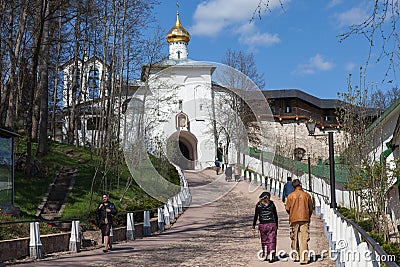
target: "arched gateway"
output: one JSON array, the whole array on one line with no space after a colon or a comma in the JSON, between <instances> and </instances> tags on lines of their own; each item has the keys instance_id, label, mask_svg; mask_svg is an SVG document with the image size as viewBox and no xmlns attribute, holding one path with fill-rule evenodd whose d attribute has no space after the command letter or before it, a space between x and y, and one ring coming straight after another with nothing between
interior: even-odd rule
<instances>
[{"instance_id":1,"label":"arched gateway","mask_svg":"<svg viewBox=\"0 0 400 267\"><path fill-rule=\"evenodd\" d=\"M195 165L198 158L198 154L197 147L198 141L195 135L190 132L186 131L176 131L168 138L167 145L167 152L169 159L183 169L190 170L195 169Z\"/></svg>"}]
</instances>

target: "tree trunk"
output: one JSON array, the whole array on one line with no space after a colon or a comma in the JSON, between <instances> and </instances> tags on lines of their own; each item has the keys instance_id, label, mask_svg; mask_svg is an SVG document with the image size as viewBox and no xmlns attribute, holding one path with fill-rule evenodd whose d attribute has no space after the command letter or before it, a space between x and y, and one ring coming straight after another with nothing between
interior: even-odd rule
<instances>
[{"instance_id":1,"label":"tree trunk","mask_svg":"<svg viewBox=\"0 0 400 267\"><path fill-rule=\"evenodd\" d=\"M61 50L61 41L62 21L62 13L60 10L60 15L58 27L58 36L57 55L57 59L55 67L55 80L53 94L52 98L53 100L52 112L51 121L52 137L55 142L56 138L56 129L57 125L56 124L56 120L57 116L56 115L57 109L56 109L58 102L57 103L58 85L58 75L60 58Z\"/></svg>"},{"instance_id":2,"label":"tree trunk","mask_svg":"<svg viewBox=\"0 0 400 267\"><path fill-rule=\"evenodd\" d=\"M43 156L47 155L47 140L48 118L48 94L49 96L48 87L48 65L50 40L49 35L49 25L50 21L47 18L49 14L49 1L46 0L44 4L44 9L45 19L43 22L43 44L41 48L40 67L40 109L39 132L38 147L36 156Z\"/></svg>"},{"instance_id":3,"label":"tree trunk","mask_svg":"<svg viewBox=\"0 0 400 267\"><path fill-rule=\"evenodd\" d=\"M80 77L79 64L79 42L81 35L80 27L81 27L80 19L81 13L80 6L78 3L77 11L77 15L75 23L75 43L73 59L74 59L74 65L72 81L72 88L68 88L67 90L71 90L71 103L68 104L68 118L67 135L67 139L69 144L74 144L75 130L76 132L75 126L75 122L77 114L76 105L76 95L79 90L80 85L78 82L78 77ZM78 140L75 141L78 142Z\"/></svg>"},{"instance_id":4,"label":"tree trunk","mask_svg":"<svg viewBox=\"0 0 400 267\"><path fill-rule=\"evenodd\" d=\"M33 38L36 45L32 48L33 57L32 61L32 65L30 79L30 90L28 90L29 97L28 98L29 104L27 118L28 139L27 144L27 166L25 171L28 176L31 176L31 166L34 166L33 162L32 153L33 131L34 131L33 124L34 108L35 90L37 90L37 73L39 58L40 50L41 52L44 19L45 21L44 13L47 6L47 0L42 0L39 6L40 10L40 15L35 24L38 30Z\"/></svg>"}]
</instances>

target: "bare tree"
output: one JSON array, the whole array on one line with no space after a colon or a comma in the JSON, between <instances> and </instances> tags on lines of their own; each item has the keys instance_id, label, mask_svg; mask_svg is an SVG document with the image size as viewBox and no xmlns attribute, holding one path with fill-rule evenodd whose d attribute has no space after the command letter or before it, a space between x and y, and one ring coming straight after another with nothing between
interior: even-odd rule
<instances>
[{"instance_id":1,"label":"bare tree","mask_svg":"<svg viewBox=\"0 0 400 267\"><path fill-rule=\"evenodd\" d=\"M261 90L265 88L265 83L264 74L259 73L257 69L255 60L253 54L247 54L241 51L237 51L228 49L225 54L222 60L222 63L227 65L239 71L250 78Z\"/></svg>"},{"instance_id":2,"label":"bare tree","mask_svg":"<svg viewBox=\"0 0 400 267\"><path fill-rule=\"evenodd\" d=\"M236 151L241 151L243 145L247 146L248 144L240 144L240 140L243 140L243 136L237 132L238 136L231 135L235 132L235 126L238 130L245 126L246 132L246 136L254 147L259 147L262 143L260 133L262 128L257 119L256 115L266 111L257 110L266 104L264 96L256 94L265 87L265 83L263 75L258 72L253 54L247 54L241 51L236 51L228 49L222 61L229 68L222 68L221 74L216 75L216 79L220 86L215 86L216 100L215 104L218 118L222 114L230 114L226 109L233 111L234 115L224 120L216 119L216 134L217 138L216 143L219 144L219 139L224 140L226 149L228 149L230 142L235 138ZM251 105L260 100L260 105ZM225 111L220 111L218 107L222 107ZM224 151L224 155L228 155L228 151ZM239 157L236 161L239 162Z\"/></svg>"},{"instance_id":3,"label":"bare tree","mask_svg":"<svg viewBox=\"0 0 400 267\"><path fill-rule=\"evenodd\" d=\"M366 218L370 218L374 224L376 232L385 234L387 239L387 235L390 223L386 215L386 193L399 173L399 169L391 167L386 161L384 157L384 153L377 155L375 149L385 151L384 140L385 142L384 132L381 124L372 124L375 119L379 117L382 109L379 105L383 104L380 98L372 98L368 88L365 88L361 72L359 84L354 87L350 78L348 82L348 92L341 94L343 101L339 102L338 113L344 134L344 149L341 155L342 160L348 171L346 186L351 193L351 207L357 220L362 220Z\"/></svg>"},{"instance_id":4,"label":"bare tree","mask_svg":"<svg viewBox=\"0 0 400 267\"><path fill-rule=\"evenodd\" d=\"M124 106L128 103L128 99L133 92L135 86L133 83L140 74L141 67L144 63L144 57L150 51L146 51L147 46L142 45L147 42L141 38L141 34L151 20L151 11L155 2L151 0L138 2L112 0L105 5L98 5L87 21L89 44L88 54L96 54L106 66L100 74L100 93L102 97L92 102L90 109L92 113L87 116L100 118L97 122L92 139L99 148L98 153L100 160L97 165L96 172L103 174L100 183L102 190L108 191L115 186L119 186L120 179L119 166L123 161L121 153L121 130L125 128L122 123ZM106 175L111 173L118 179L108 179ZM94 184L96 176L92 178ZM133 183L126 183L130 186ZM93 187L90 194L93 194Z\"/></svg>"},{"instance_id":5,"label":"bare tree","mask_svg":"<svg viewBox=\"0 0 400 267\"><path fill-rule=\"evenodd\" d=\"M251 21L257 18L261 19L263 15L267 12L271 12L271 6L273 6L277 4L278 3L284 11L284 7L283 2L282 0L259 0L256 8L255 9L251 18Z\"/></svg>"},{"instance_id":6,"label":"bare tree","mask_svg":"<svg viewBox=\"0 0 400 267\"><path fill-rule=\"evenodd\" d=\"M3 1L0 5L1 16L0 21L0 73L1 77L0 88L0 126L13 128L18 131L24 132L28 138L27 149L28 158L32 157L32 142L39 141L37 156L46 155L49 106L51 110L51 128L54 139L56 132L56 122L60 108L59 99L61 93L58 89L62 77L58 76L59 63L72 59L74 65L71 83L64 88L68 93L69 106L65 109L67 116L67 139L70 144L80 145L81 137L78 132L81 122L91 108L92 114L106 119L101 124L98 120L97 136L92 134L94 139L98 139L105 153L111 153L119 161L116 151L119 133L119 119L115 117L121 108L122 85L138 76L144 57L140 52L142 31L145 30L151 20L151 10L157 1L150 0L137 2L121 1L107 1L85 0L76 2L39 0L35 1L17 0L15 1ZM105 98L89 103L85 91L83 66L86 59L97 55L110 67L101 74ZM51 101L47 98L52 93ZM98 113L100 106L102 114Z\"/></svg>"},{"instance_id":7,"label":"bare tree","mask_svg":"<svg viewBox=\"0 0 400 267\"><path fill-rule=\"evenodd\" d=\"M0 125L14 128L17 110L17 99L20 91L20 87L18 84L20 54L23 48L23 40L25 33L29 7L29 1L24 1L21 3L13 2L9 2L5 5L2 5L0 11L3 15L1 21L2 28L3 30L1 40L1 53L2 57L1 68L1 73L2 81L1 86ZM18 24L18 27L14 28L8 25ZM6 65L10 65L10 69L7 69Z\"/></svg>"},{"instance_id":8,"label":"bare tree","mask_svg":"<svg viewBox=\"0 0 400 267\"><path fill-rule=\"evenodd\" d=\"M395 74L399 66L398 62L400 58L400 42L397 25L400 17L399 8L399 4L397 0L375 0L369 15L365 20L360 23L350 26L349 31L339 35L341 41L354 36L359 35L367 39L370 48L365 68L365 72L371 59L377 62L386 60L388 63L387 71L382 80L392 84L393 80L387 80L387 77L391 71ZM379 56L373 58L374 54ZM380 51L375 51L375 49L380 49Z\"/></svg>"},{"instance_id":9,"label":"bare tree","mask_svg":"<svg viewBox=\"0 0 400 267\"><path fill-rule=\"evenodd\" d=\"M371 93L371 103L378 107L383 111L393 104L397 100L400 98L400 91L398 87L394 87L389 90L385 92L384 91L379 89L374 92Z\"/></svg>"}]
</instances>

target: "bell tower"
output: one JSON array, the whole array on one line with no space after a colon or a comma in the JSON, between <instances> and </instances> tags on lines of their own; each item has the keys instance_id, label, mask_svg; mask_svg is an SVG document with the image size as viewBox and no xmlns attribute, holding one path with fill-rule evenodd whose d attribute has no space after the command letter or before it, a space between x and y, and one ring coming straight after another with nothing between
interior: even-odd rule
<instances>
[{"instance_id":1,"label":"bell tower","mask_svg":"<svg viewBox=\"0 0 400 267\"><path fill-rule=\"evenodd\" d=\"M169 59L187 59L188 55L187 46L190 40L190 35L189 33L182 25L179 18L179 12L177 11L176 17L176 21L174 25L168 32L166 36L166 39L169 44Z\"/></svg>"}]
</instances>

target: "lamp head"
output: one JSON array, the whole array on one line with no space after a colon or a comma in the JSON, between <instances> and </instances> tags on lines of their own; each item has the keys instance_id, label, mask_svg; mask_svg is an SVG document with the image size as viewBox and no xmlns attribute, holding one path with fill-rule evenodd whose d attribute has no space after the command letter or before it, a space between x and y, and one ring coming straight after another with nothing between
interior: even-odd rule
<instances>
[{"instance_id":1,"label":"lamp head","mask_svg":"<svg viewBox=\"0 0 400 267\"><path fill-rule=\"evenodd\" d=\"M314 135L315 132L316 122L310 118L306 123L306 126L309 133L309 135Z\"/></svg>"}]
</instances>

